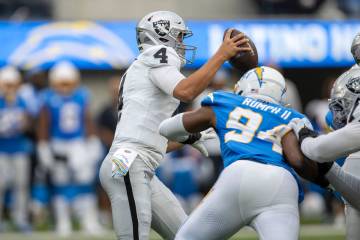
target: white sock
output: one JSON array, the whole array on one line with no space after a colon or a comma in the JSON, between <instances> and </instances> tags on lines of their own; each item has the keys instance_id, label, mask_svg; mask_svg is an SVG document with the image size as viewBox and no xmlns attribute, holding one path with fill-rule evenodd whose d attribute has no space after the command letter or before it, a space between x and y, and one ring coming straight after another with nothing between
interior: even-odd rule
<instances>
[{"instance_id":1,"label":"white sock","mask_svg":"<svg viewBox=\"0 0 360 240\"><path fill-rule=\"evenodd\" d=\"M69 202L62 196L56 196L53 201L55 218L56 228L57 233L61 235L68 235L70 234L72 230L71 217L70 213Z\"/></svg>"}]
</instances>

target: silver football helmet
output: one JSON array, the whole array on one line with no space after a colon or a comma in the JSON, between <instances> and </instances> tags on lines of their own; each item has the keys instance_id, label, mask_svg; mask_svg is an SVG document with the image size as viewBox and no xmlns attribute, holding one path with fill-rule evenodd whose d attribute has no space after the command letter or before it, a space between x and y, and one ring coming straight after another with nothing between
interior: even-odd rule
<instances>
[{"instance_id":1,"label":"silver football helmet","mask_svg":"<svg viewBox=\"0 0 360 240\"><path fill-rule=\"evenodd\" d=\"M196 48L195 46L187 45L184 44L183 39L192 36L192 32L187 28L183 19L174 12L166 11L157 11L148 14L139 21L136 28L137 44L140 51L141 52L149 47L157 45L164 45L173 48L178 54L181 58L183 66L186 63L192 63L194 60ZM191 54L190 58L186 58L186 53L188 50Z\"/></svg>"},{"instance_id":2,"label":"silver football helmet","mask_svg":"<svg viewBox=\"0 0 360 240\"><path fill-rule=\"evenodd\" d=\"M360 33L358 33L355 37L352 42L351 48L351 52L356 63L359 64L360 62Z\"/></svg>"},{"instance_id":3,"label":"silver football helmet","mask_svg":"<svg viewBox=\"0 0 360 240\"><path fill-rule=\"evenodd\" d=\"M335 82L331 91L331 98L329 101L329 108L333 115L333 128L338 129L344 127L348 123L360 117L360 68L355 68L347 71L337 78Z\"/></svg>"},{"instance_id":4,"label":"silver football helmet","mask_svg":"<svg viewBox=\"0 0 360 240\"><path fill-rule=\"evenodd\" d=\"M264 66L260 66L252 69L245 73L236 84L234 91L237 94L263 100L269 102L277 104L283 104L283 98L286 91L286 84L284 78L280 72L272 68Z\"/></svg>"}]
</instances>

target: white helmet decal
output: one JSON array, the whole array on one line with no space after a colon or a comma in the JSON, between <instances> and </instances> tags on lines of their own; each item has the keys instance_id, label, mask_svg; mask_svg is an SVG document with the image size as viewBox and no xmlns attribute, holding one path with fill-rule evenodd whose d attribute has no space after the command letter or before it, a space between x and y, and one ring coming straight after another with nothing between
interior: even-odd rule
<instances>
[{"instance_id":1,"label":"white helmet decal","mask_svg":"<svg viewBox=\"0 0 360 240\"><path fill-rule=\"evenodd\" d=\"M155 31L158 35L162 37L167 36L165 35L169 32L170 28L170 21L168 20L158 20L160 21L153 22L153 27Z\"/></svg>"}]
</instances>

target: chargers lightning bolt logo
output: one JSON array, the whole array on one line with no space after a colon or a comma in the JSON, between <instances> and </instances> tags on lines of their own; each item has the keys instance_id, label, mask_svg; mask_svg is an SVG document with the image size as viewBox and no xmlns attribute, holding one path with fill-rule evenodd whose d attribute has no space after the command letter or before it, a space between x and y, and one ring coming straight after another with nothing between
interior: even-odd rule
<instances>
[{"instance_id":1,"label":"chargers lightning bolt logo","mask_svg":"<svg viewBox=\"0 0 360 240\"><path fill-rule=\"evenodd\" d=\"M259 82L260 88L262 84L263 74L264 69L260 67L256 67L255 69L255 73L257 76Z\"/></svg>"}]
</instances>

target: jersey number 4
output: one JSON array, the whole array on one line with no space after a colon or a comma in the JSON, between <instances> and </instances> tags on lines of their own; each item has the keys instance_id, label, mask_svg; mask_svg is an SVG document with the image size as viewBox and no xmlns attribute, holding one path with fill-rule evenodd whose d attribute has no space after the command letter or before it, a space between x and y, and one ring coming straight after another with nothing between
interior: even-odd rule
<instances>
[{"instance_id":1,"label":"jersey number 4","mask_svg":"<svg viewBox=\"0 0 360 240\"><path fill-rule=\"evenodd\" d=\"M168 63L168 56L166 54L166 48L162 48L156 52L153 56L155 57L153 58L158 58L160 59L160 63Z\"/></svg>"},{"instance_id":2,"label":"jersey number 4","mask_svg":"<svg viewBox=\"0 0 360 240\"><path fill-rule=\"evenodd\" d=\"M232 141L240 142L247 144L252 141L255 134L257 138L267 141L273 144L272 146L272 150L282 155L281 138L283 133L287 131L288 127L283 124L266 131L259 131L257 134L257 131L261 124L263 119L262 115L253 111L239 107L237 107L229 114L229 118L226 124L226 128L230 128L240 130L240 132L234 130L229 132L225 134L225 142Z\"/></svg>"}]
</instances>

